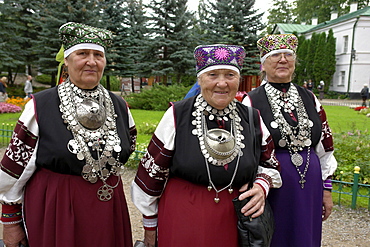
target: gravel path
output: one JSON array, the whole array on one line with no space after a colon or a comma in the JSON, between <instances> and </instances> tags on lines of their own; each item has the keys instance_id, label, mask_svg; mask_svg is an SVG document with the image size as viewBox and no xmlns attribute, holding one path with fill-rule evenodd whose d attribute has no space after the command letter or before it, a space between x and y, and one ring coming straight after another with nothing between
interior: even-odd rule
<instances>
[{"instance_id":1,"label":"gravel path","mask_svg":"<svg viewBox=\"0 0 370 247\"><path fill-rule=\"evenodd\" d=\"M348 208L335 206L332 215L323 224L323 235L322 246L329 247L370 247L370 212L367 210L353 210ZM131 200L129 187L134 177L136 171L132 170L128 170L124 175L124 186L129 208L132 228L133 236L133 240L141 239L143 235L143 230L141 220L141 215L132 203Z\"/></svg>"},{"instance_id":2,"label":"gravel path","mask_svg":"<svg viewBox=\"0 0 370 247\"><path fill-rule=\"evenodd\" d=\"M370 212L364 209L358 210L353 210L348 208L335 206L332 214L327 221L323 222L323 235L322 246L329 247L370 247ZM136 171L129 168L123 175L124 187L130 215L132 228L133 240L135 241L142 238L143 234L143 229L141 220L142 218L140 213L136 208L131 201L130 186L135 175ZM0 223L0 239L2 239L2 226ZM2 157L4 150L0 148L0 157Z\"/></svg>"}]
</instances>

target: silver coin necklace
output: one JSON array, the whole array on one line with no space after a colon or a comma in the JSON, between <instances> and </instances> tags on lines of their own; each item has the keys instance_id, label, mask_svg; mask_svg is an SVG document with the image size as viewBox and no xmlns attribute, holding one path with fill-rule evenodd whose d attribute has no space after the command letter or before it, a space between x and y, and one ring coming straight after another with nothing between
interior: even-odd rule
<instances>
[{"instance_id":1,"label":"silver coin necklace","mask_svg":"<svg viewBox=\"0 0 370 247\"><path fill-rule=\"evenodd\" d=\"M201 151L204 157L209 182L208 191L214 190L216 193L214 200L215 204L220 202L219 193L227 189L230 194L233 192L232 184L233 184L239 165L240 158L243 154L242 150L245 146L243 142L244 138L241 132L243 129L242 125L240 124L241 120L237 111L236 105L236 101L232 101L224 110L218 110L209 105L201 95L198 95L194 104L195 110L192 114L195 119L191 122L195 127L192 132L192 134L198 137ZM209 165L220 166L224 166L234 160L237 157L236 165L231 179L229 184L218 190L212 180L212 179ZM231 121L231 132L223 129L217 128L209 130L207 126L206 117L211 121L215 120L226 121Z\"/></svg>"},{"instance_id":2,"label":"silver coin necklace","mask_svg":"<svg viewBox=\"0 0 370 247\"><path fill-rule=\"evenodd\" d=\"M67 129L71 131L73 135L73 139L68 142L67 147L70 152L76 155L78 160L86 160L82 170L82 177L91 183L95 183L100 179L104 184L98 189L97 194L98 199L102 201L109 201L113 196L113 189L117 187L120 181L119 177L116 185L110 185L106 182L110 175L119 176L123 173L124 168L123 164L118 160L121 152L120 139L117 132L116 121L117 116L114 109L114 106L107 90L100 84L93 90L84 90L79 88L68 80L58 86L58 93L60 100L60 110L65 124L67 124ZM92 152L96 154L94 159Z\"/></svg>"},{"instance_id":3,"label":"silver coin necklace","mask_svg":"<svg viewBox=\"0 0 370 247\"><path fill-rule=\"evenodd\" d=\"M283 92L275 88L268 82L265 87L266 94L270 105L274 120L270 122L270 127L274 129L278 128L281 134L281 138L278 142L279 147L287 147L291 158L291 161L295 167L300 177L299 183L302 189L303 189L306 182L306 176L309 165L311 148L310 147L312 143L311 138L311 131L313 126L313 122L309 118L303 102L294 84L291 84L287 92ZM283 111L293 118L295 118L293 112L295 109L297 113L297 125L293 126L287 122L283 114ZM300 171L299 167L303 165L303 158L299 152L306 148L307 146L307 160L303 172Z\"/></svg>"}]
</instances>

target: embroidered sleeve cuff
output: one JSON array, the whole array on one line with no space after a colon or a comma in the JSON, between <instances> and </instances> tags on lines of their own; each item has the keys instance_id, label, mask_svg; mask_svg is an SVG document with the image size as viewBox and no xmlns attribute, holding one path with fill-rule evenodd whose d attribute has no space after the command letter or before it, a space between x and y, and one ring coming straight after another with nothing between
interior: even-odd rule
<instances>
[{"instance_id":1,"label":"embroidered sleeve cuff","mask_svg":"<svg viewBox=\"0 0 370 247\"><path fill-rule=\"evenodd\" d=\"M143 225L145 230L151 230L153 231L157 229L157 215L153 216L147 216L143 215Z\"/></svg>"},{"instance_id":2,"label":"embroidered sleeve cuff","mask_svg":"<svg viewBox=\"0 0 370 247\"><path fill-rule=\"evenodd\" d=\"M21 204L17 204L11 205L3 204L2 206L1 223L4 224L14 224L18 223L22 221L22 206Z\"/></svg>"},{"instance_id":3,"label":"embroidered sleeve cuff","mask_svg":"<svg viewBox=\"0 0 370 247\"><path fill-rule=\"evenodd\" d=\"M331 179L327 179L323 182L323 186L325 190L332 190L333 186L332 188L332 183Z\"/></svg>"},{"instance_id":4,"label":"embroidered sleeve cuff","mask_svg":"<svg viewBox=\"0 0 370 247\"><path fill-rule=\"evenodd\" d=\"M268 181L262 177L258 177L258 175L255 181L255 183L259 185L263 190L265 195L265 199L268 196L270 185Z\"/></svg>"}]
</instances>

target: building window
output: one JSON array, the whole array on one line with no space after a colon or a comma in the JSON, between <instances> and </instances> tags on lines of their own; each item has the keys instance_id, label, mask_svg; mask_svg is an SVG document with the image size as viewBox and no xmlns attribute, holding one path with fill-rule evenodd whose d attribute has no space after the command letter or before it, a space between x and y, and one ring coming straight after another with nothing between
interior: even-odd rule
<instances>
[{"instance_id":1,"label":"building window","mask_svg":"<svg viewBox=\"0 0 370 247\"><path fill-rule=\"evenodd\" d=\"M340 74L340 76L338 86L344 86L345 84L345 71L341 71Z\"/></svg>"},{"instance_id":2,"label":"building window","mask_svg":"<svg viewBox=\"0 0 370 247\"><path fill-rule=\"evenodd\" d=\"M344 44L343 48L343 52L346 53L348 52L348 36L343 36L343 46Z\"/></svg>"}]
</instances>

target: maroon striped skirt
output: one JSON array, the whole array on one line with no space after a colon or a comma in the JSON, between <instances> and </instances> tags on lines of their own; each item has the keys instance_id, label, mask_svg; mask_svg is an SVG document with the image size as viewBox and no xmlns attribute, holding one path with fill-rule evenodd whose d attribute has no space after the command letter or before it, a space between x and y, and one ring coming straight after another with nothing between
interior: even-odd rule
<instances>
[{"instance_id":1,"label":"maroon striped skirt","mask_svg":"<svg viewBox=\"0 0 370 247\"><path fill-rule=\"evenodd\" d=\"M100 180L96 183L92 184L86 181L80 176L60 174L46 169L38 169L26 185L24 205L24 219L30 247L90 247L94 246L125 247L132 246L131 226L125 197L122 182L118 177L112 176L108 179L107 183L111 185L115 185L119 179L119 184L114 190L114 194L112 199L106 202L100 201L97 196L97 192L102 184Z\"/></svg>"}]
</instances>

